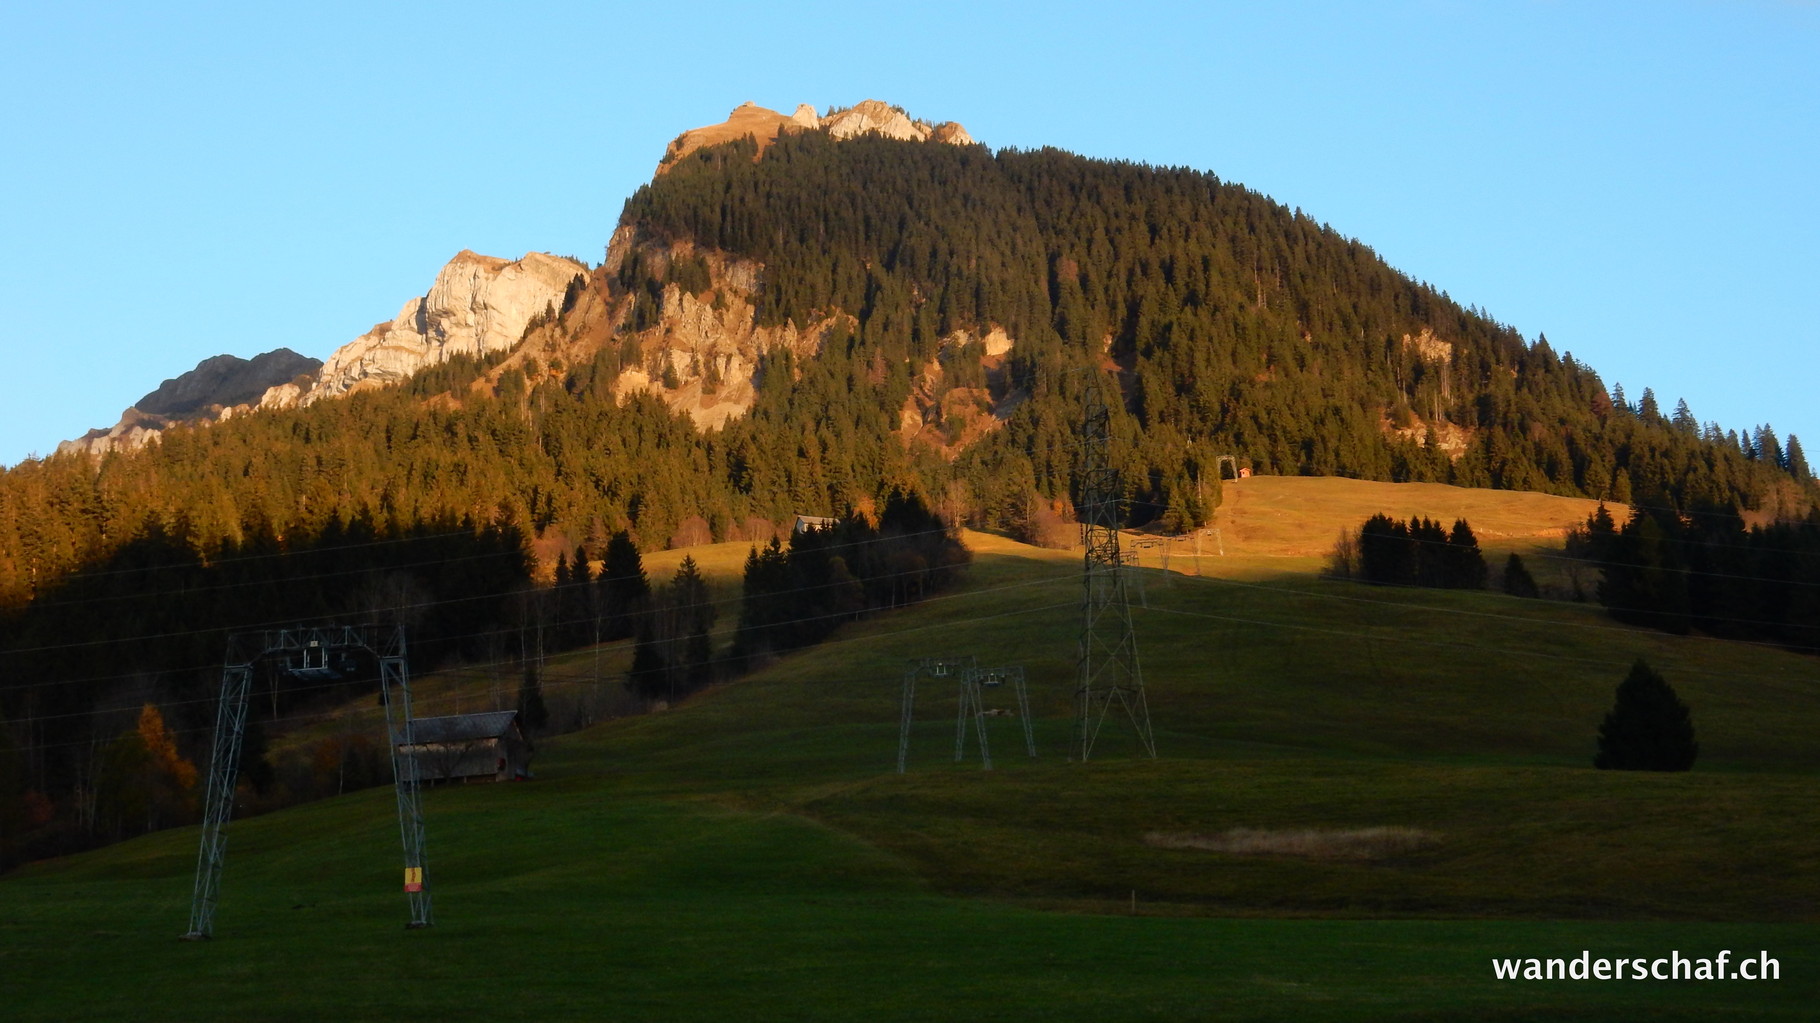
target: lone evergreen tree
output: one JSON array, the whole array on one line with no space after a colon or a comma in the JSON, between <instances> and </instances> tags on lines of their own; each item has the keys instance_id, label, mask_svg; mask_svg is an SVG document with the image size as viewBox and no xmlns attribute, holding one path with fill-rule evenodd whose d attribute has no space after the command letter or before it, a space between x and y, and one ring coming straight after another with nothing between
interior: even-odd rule
<instances>
[{"instance_id":1,"label":"lone evergreen tree","mask_svg":"<svg viewBox=\"0 0 1820 1023\"><path fill-rule=\"evenodd\" d=\"M1503 577L1503 588L1505 593L1514 596L1528 598L1539 598L1539 587L1525 566L1519 554L1513 552L1507 557Z\"/></svg>"},{"instance_id":2,"label":"lone evergreen tree","mask_svg":"<svg viewBox=\"0 0 1820 1023\"><path fill-rule=\"evenodd\" d=\"M668 648L667 660L670 669L672 700L679 682L686 693L710 682L713 668L710 634L716 615L705 580L692 556L685 556L667 589L660 630Z\"/></svg>"},{"instance_id":3,"label":"lone evergreen tree","mask_svg":"<svg viewBox=\"0 0 1820 1023\"><path fill-rule=\"evenodd\" d=\"M1688 707L1679 699L1665 679L1639 658L1616 691L1615 704L1600 726L1595 767L1602 769L1669 771L1689 771L1697 756L1698 748Z\"/></svg>"},{"instance_id":4,"label":"lone evergreen tree","mask_svg":"<svg viewBox=\"0 0 1820 1023\"><path fill-rule=\"evenodd\" d=\"M655 633L653 616L646 616L640 625L632 661L626 681L627 688L646 700L655 700L669 693L669 668L660 651L660 642Z\"/></svg>"}]
</instances>

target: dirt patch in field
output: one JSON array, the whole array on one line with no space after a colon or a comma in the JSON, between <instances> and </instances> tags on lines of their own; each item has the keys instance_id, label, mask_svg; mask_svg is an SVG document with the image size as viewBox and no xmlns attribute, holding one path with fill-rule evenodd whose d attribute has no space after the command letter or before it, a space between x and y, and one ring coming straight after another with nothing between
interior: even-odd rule
<instances>
[{"instance_id":1,"label":"dirt patch in field","mask_svg":"<svg viewBox=\"0 0 1820 1023\"><path fill-rule=\"evenodd\" d=\"M1409 827L1373 827L1353 830L1317 829L1289 829L1271 830L1238 828L1215 834L1149 832L1143 837L1146 844L1162 848L1199 850L1249 856L1284 856L1320 860L1368 861L1416 852L1439 843L1439 836L1435 833Z\"/></svg>"}]
</instances>

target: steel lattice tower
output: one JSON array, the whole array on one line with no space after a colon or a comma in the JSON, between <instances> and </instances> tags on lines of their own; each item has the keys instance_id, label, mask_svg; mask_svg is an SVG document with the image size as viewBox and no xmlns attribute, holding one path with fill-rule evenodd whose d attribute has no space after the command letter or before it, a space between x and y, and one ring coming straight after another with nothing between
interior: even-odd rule
<instances>
[{"instance_id":1,"label":"steel lattice tower","mask_svg":"<svg viewBox=\"0 0 1820 1023\"><path fill-rule=\"evenodd\" d=\"M433 921L430 891L425 876L425 828L421 802L420 767L415 752L415 740L404 631L402 625L393 629L378 650L382 696L385 706L395 779L395 790L404 861L404 889L410 909L409 928L429 927Z\"/></svg>"},{"instance_id":2,"label":"steel lattice tower","mask_svg":"<svg viewBox=\"0 0 1820 1023\"><path fill-rule=\"evenodd\" d=\"M190 920L186 939L211 938L226 848L226 827L232 813L255 655L246 653L247 637L229 635L218 708Z\"/></svg>"},{"instance_id":3,"label":"steel lattice tower","mask_svg":"<svg viewBox=\"0 0 1820 1023\"><path fill-rule=\"evenodd\" d=\"M1110 413L1097 380L1088 384L1082 432L1079 511L1084 547L1082 621L1078 648L1076 706L1075 753L1083 762L1089 759L1106 718L1115 703L1123 708L1134 726L1142 751L1151 759L1156 755L1122 562L1119 535L1120 474L1109 457Z\"/></svg>"},{"instance_id":4,"label":"steel lattice tower","mask_svg":"<svg viewBox=\"0 0 1820 1023\"><path fill-rule=\"evenodd\" d=\"M297 670L335 678L325 659L330 651L366 650L377 656L395 774L399 820L405 860L405 888L412 915L407 927L425 927L431 923L430 897L424 875L424 824L420 799L419 770L415 755L405 750L414 740L404 627L358 627L343 626L289 629L229 635L211 760L205 810L187 939L210 939L225 859L226 827L232 815L254 663L274 653L297 656Z\"/></svg>"},{"instance_id":5,"label":"steel lattice tower","mask_svg":"<svg viewBox=\"0 0 1820 1023\"><path fill-rule=\"evenodd\" d=\"M964 760L965 739L970 712L975 721L983 768L988 769L992 767L985 731L982 701L978 692L977 661L973 656L948 658L925 658L909 662L905 670L900 711L900 738L898 752L898 773L906 773L917 678L923 674L942 680L953 678L960 685L960 694L955 747L955 762Z\"/></svg>"},{"instance_id":6,"label":"steel lattice tower","mask_svg":"<svg viewBox=\"0 0 1820 1023\"><path fill-rule=\"evenodd\" d=\"M954 757L956 764L964 761L969 719L973 722L984 770L993 768L986 731L985 690L1011 683L1016 698L1029 758L1037 757L1030 713L1024 669L1021 665L993 668L980 667L975 656L924 659L909 661L905 669L900 716L900 737L898 749L898 773L906 773L917 679L921 674L940 679L956 678L959 686Z\"/></svg>"}]
</instances>

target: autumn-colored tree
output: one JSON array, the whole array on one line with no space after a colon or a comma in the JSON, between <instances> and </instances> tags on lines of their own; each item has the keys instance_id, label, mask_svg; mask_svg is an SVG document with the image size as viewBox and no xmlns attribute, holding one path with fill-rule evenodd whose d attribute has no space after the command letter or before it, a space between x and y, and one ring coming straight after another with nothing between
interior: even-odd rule
<instances>
[{"instance_id":1,"label":"autumn-colored tree","mask_svg":"<svg viewBox=\"0 0 1820 1023\"><path fill-rule=\"evenodd\" d=\"M103 751L96 782L97 825L117 835L152 830L184 820L194 813L198 770L177 748L176 739L155 704L144 704L135 727L119 736Z\"/></svg>"}]
</instances>

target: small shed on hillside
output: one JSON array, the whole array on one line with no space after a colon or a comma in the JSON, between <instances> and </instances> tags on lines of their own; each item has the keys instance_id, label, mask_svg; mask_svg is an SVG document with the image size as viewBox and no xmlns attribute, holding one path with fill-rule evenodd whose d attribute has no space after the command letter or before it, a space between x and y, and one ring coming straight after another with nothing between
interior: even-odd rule
<instances>
[{"instance_id":1,"label":"small shed on hillside","mask_svg":"<svg viewBox=\"0 0 1820 1023\"><path fill-rule=\"evenodd\" d=\"M812 529L830 529L838 525L839 520L832 517L817 516L802 514L797 514L792 530L792 535L800 535Z\"/></svg>"},{"instance_id":2,"label":"small shed on hillside","mask_svg":"<svg viewBox=\"0 0 1820 1023\"><path fill-rule=\"evenodd\" d=\"M412 723L413 743L399 743L399 753L416 757L421 780L428 782L457 781L501 781L520 780L530 777L531 744L523 733L516 710L509 710L414 719Z\"/></svg>"}]
</instances>

